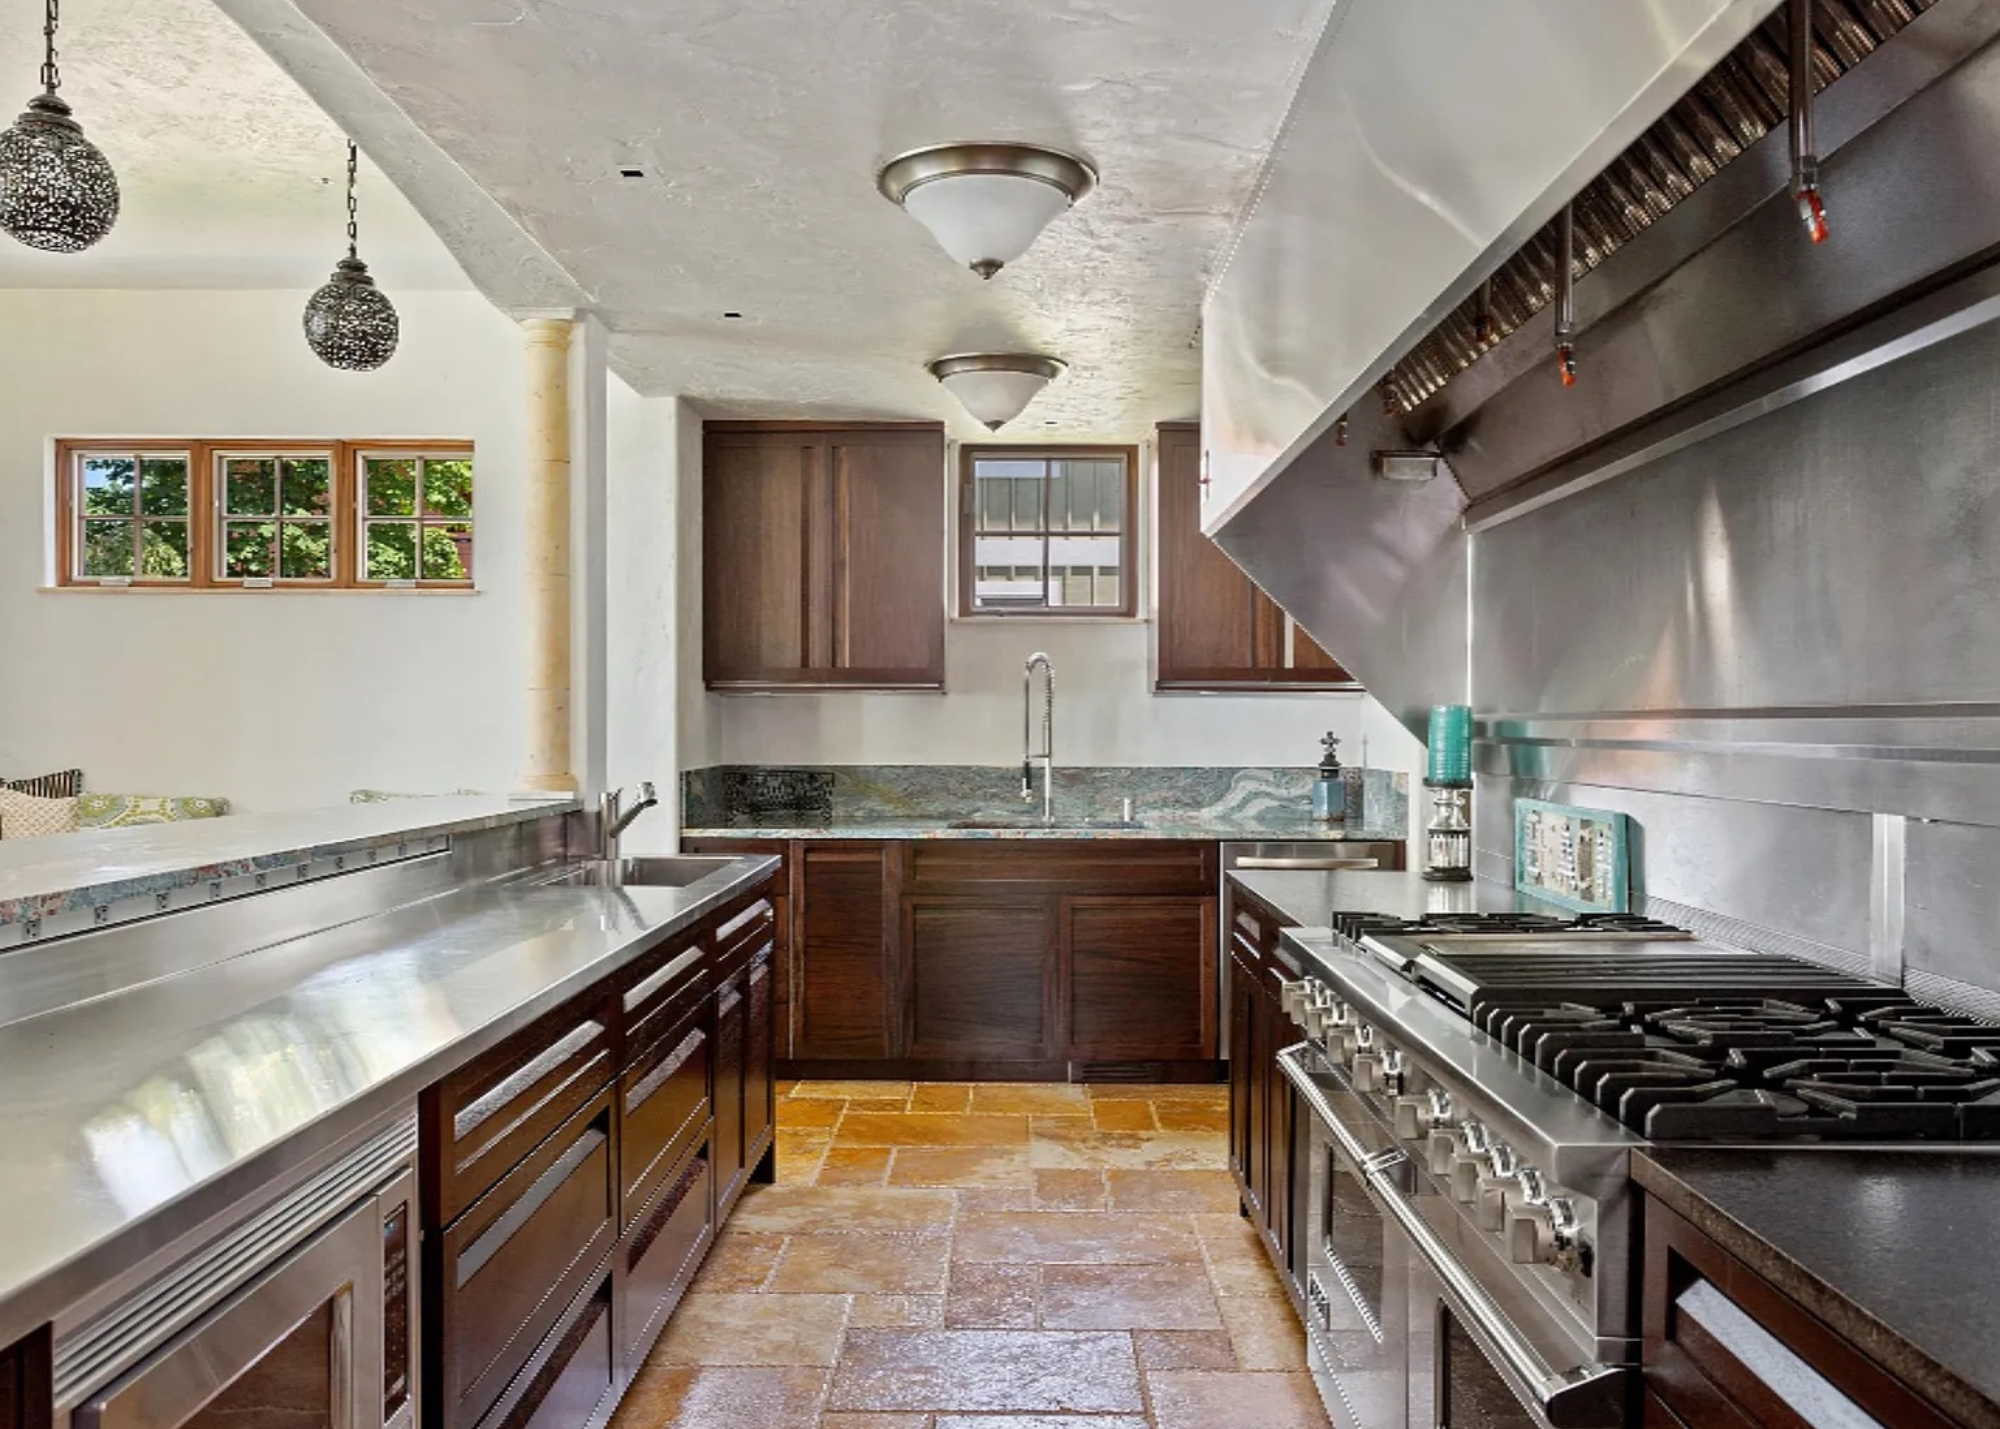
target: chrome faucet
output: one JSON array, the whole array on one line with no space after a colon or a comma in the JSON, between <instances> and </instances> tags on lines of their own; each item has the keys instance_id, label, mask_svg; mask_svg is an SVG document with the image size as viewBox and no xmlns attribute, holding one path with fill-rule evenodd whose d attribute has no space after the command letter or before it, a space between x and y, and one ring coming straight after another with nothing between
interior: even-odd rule
<instances>
[{"instance_id":1,"label":"chrome faucet","mask_svg":"<svg viewBox=\"0 0 2000 1429\"><path fill-rule=\"evenodd\" d=\"M651 781L643 781L638 785L639 801L628 809L622 808L624 789L612 789L601 795L599 814L599 855L604 860L614 862L619 858L619 841L623 833L639 816L658 802L654 785Z\"/></svg>"},{"instance_id":2,"label":"chrome faucet","mask_svg":"<svg viewBox=\"0 0 2000 1429\"><path fill-rule=\"evenodd\" d=\"M1024 677L1024 734L1022 776L1022 798L1025 803L1033 798L1033 765L1038 758L1042 763L1043 821L1053 824L1053 750L1054 670L1051 656L1037 651L1026 662ZM1042 748L1038 753L1033 750L1033 709L1034 677L1038 666L1045 676L1042 722Z\"/></svg>"}]
</instances>

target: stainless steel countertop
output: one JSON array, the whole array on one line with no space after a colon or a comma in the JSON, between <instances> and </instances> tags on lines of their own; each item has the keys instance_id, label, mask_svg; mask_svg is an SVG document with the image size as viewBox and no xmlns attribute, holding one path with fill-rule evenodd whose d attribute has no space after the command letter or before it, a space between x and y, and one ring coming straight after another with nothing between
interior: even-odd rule
<instances>
[{"instance_id":1,"label":"stainless steel countertop","mask_svg":"<svg viewBox=\"0 0 2000 1429\"><path fill-rule=\"evenodd\" d=\"M703 916L778 864L771 857L745 857L687 887L586 888L523 883L476 885L0 1029L0 1345L47 1321L244 1196L414 1099L420 1089Z\"/></svg>"},{"instance_id":2,"label":"stainless steel countertop","mask_svg":"<svg viewBox=\"0 0 2000 1429\"><path fill-rule=\"evenodd\" d=\"M139 895L161 893L215 879L288 868L314 859L439 835L471 833L560 814L579 807L573 797L519 798L480 795L408 799L107 829L0 842L0 925Z\"/></svg>"},{"instance_id":3,"label":"stainless steel countertop","mask_svg":"<svg viewBox=\"0 0 2000 1429\"><path fill-rule=\"evenodd\" d=\"M1327 871L1230 870L1227 875L1253 895L1302 926L1324 927L1333 911L1367 911L1411 919L1428 912L1544 911L1566 917L1573 915L1498 883L1481 880L1468 883L1433 883L1423 880L1420 870L1396 871L1342 870Z\"/></svg>"}]
</instances>

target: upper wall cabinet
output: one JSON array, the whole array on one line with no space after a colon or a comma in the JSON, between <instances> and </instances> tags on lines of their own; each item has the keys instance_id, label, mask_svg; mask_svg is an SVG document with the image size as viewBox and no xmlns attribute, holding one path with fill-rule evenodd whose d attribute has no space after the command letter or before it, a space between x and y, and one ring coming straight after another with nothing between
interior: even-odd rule
<instances>
[{"instance_id":1,"label":"upper wall cabinet","mask_svg":"<svg viewBox=\"0 0 2000 1429\"><path fill-rule=\"evenodd\" d=\"M807 687L895 689L942 688L944 667L945 440L941 423L851 424L709 422L703 438L704 668L707 687L720 691Z\"/></svg>"},{"instance_id":2,"label":"upper wall cabinet","mask_svg":"<svg viewBox=\"0 0 2000 1429\"><path fill-rule=\"evenodd\" d=\"M1157 508L1158 609L1155 689L1164 690L1354 689L1353 679L1201 531L1201 442L1197 424L1164 424L1158 429Z\"/></svg>"}]
</instances>

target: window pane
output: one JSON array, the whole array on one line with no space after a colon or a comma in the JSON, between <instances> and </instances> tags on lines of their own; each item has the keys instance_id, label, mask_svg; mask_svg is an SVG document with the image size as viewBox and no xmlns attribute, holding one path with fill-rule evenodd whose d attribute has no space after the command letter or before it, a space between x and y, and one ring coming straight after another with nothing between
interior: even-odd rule
<instances>
[{"instance_id":1,"label":"window pane","mask_svg":"<svg viewBox=\"0 0 2000 1429\"><path fill-rule=\"evenodd\" d=\"M283 524L280 536L280 576L289 579L329 579L332 574L332 525L327 522L288 522Z\"/></svg>"},{"instance_id":2,"label":"window pane","mask_svg":"<svg viewBox=\"0 0 2000 1429\"><path fill-rule=\"evenodd\" d=\"M186 579L189 574L189 526L185 520L147 521L141 525L141 563L139 575L151 579Z\"/></svg>"},{"instance_id":3,"label":"window pane","mask_svg":"<svg viewBox=\"0 0 2000 1429\"><path fill-rule=\"evenodd\" d=\"M254 459L225 459L225 513L231 515L274 515L277 509L276 463L270 458Z\"/></svg>"},{"instance_id":4,"label":"window pane","mask_svg":"<svg viewBox=\"0 0 2000 1429\"><path fill-rule=\"evenodd\" d=\"M471 526L461 523L442 526L426 526L423 531L421 578L428 580L464 580L470 577L472 553L472 533Z\"/></svg>"},{"instance_id":5,"label":"window pane","mask_svg":"<svg viewBox=\"0 0 2000 1429\"><path fill-rule=\"evenodd\" d=\"M413 580L418 578L416 528L414 523L392 522L370 522L367 527L365 578L371 580Z\"/></svg>"},{"instance_id":6,"label":"window pane","mask_svg":"<svg viewBox=\"0 0 2000 1429\"><path fill-rule=\"evenodd\" d=\"M224 555L223 576L233 579L272 577L275 573L274 553L276 526L273 522L226 522L224 528Z\"/></svg>"},{"instance_id":7,"label":"window pane","mask_svg":"<svg viewBox=\"0 0 2000 1429\"><path fill-rule=\"evenodd\" d=\"M331 474L329 460L322 458L300 459L288 458L282 462L282 512L287 515L328 516L331 512Z\"/></svg>"},{"instance_id":8,"label":"window pane","mask_svg":"<svg viewBox=\"0 0 2000 1429\"><path fill-rule=\"evenodd\" d=\"M154 516L186 516L189 510L187 459L179 456L157 457L141 457L141 509L144 514Z\"/></svg>"},{"instance_id":9,"label":"window pane","mask_svg":"<svg viewBox=\"0 0 2000 1429\"><path fill-rule=\"evenodd\" d=\"M424 462L424 508L427 515L470 516L472 512L472 462L464 459L430 459Z\"/></svg>"},{"instance_id":10,"label":"window pane","mask_svg":"<svg viewBox=\"0 0 2000 1429\"><path fill-rule=\"evenodd\" d=\"M133 573L133 542L131 521L98 521L85 522L82 547L82 574L87 577L130 577Z\"/></svg>"},{"instance_id":11,"label":"window pane","mask_svg":"<svg viewBox=\"0 0 2000 1429\"><path fill-rule=\"evenodd\" d=\"M416 463L414 459L369 458L365 463L366 513L371 516L411 516L416 514Z\"/></svg>"},{"instance_id":12,"label":"window pane","mask_svg":"<svg viewBox=\"0 0 2000 1429\"><path fill-rule=\"evenodd\" d=\"M135 461L130 457L89 456L82 459L83 489L82 512L86 515L131 515L134 510Z\"/></svg>"}]
</instances>

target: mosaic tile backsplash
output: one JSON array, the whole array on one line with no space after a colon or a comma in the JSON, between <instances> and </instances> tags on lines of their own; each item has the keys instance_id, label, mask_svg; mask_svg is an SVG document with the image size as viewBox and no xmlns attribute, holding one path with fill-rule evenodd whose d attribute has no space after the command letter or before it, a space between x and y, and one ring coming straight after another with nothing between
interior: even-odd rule
<instances>
[{"instance_id":1,"label":"mosaic tile backsplash","mask_svg":"<svg viewBox=\"0 0 2000 1429\"><path fill-rule=\"evenodd\" d=\"M1019 765L853 765L845 766L718 766L688 771L682 775L683 826L692 829L837 826L1016 817L1022 813ZM1309 825L1312 767L1057 767L1054 803L1068 818L1119 818L1125 798L1132 799L1136 816L1150 822ZM1349 816L1348 825L1398 839L1408 834L1408 777L1399 771L1365 770L1364 806L1359 819Z\"/></svg>"}]
</instances>

